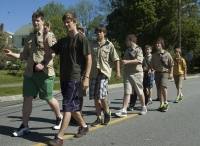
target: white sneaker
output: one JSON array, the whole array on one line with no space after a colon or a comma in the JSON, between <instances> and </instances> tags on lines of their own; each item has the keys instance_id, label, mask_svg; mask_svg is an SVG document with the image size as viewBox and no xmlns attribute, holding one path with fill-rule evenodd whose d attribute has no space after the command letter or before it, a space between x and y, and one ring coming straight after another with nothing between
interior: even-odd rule
<instances>
[{"instance_id":1,"label":"white sneaker","mask_svg":"<svg viewBox=\"0 0 200 146\"><path fill-rule=\"evenodd\" d=\"M147 113L147 107L142 107L141 112L141 113L139 114L144 115Z\"/></svg>"},{"instance_id":2,"label":"white sneaker","mask_svg":"<svg viewBox=\"0 0 200 146\"><path fill-rule=\"evenodd\" d=\"M61 126L63 118L63 116L59 117L56 119L56 125L51 129L55 130L59 130Z\"/></svg>"},{"instance_id":3,"label":"white sneaker","mask_svg":"<svg viewBox=\"0 0 200 146\"><path fill-rule=\"evenodd\" d=\"M126 117L127 115L127 111L123 109L122 109L117 113L114 114L118 117Z\"/></svg>"},{"instance_id":4,"label":"white sneaker","mask_svg":"<svg viewBox=\"0 0 200 146\"><path fill-rule=\"evenodd\" d=\"M22 123L21 125L16 132L13 133L12 136L17 137L21 136L25 134L27 134L31 132L29 127L25 127Z\"/></svg>"}]
</instances>

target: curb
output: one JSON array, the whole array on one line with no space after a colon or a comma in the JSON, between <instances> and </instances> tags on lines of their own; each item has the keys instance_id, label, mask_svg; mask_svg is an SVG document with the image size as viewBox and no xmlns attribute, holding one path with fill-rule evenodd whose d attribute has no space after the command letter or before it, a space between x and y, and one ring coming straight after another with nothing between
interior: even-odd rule
<instances>
[{"instance_id":1,"label":"curb","mask_svg":"<svg viewBox=\"0 0 200 146\"><path fill-rule=\"evenodd\" d=\"M5 96L1 96L0 98L0 102L10 101L23 100L22 94L18 94L20 95ZM108 86L108 89L119 88L119 87L123 87L123 83L118 83L120 84L112 84ZM187 79L200 78L200 74L193 76L188 76ZM60 94L61 91L59 90L55 90L57 91L53 91L54 96L58 94ZM169 81L171 82L175 81L173 80L173 79ZM87 92L88 94L88 90L87 88Z\"/></svg>"}]
</instances>

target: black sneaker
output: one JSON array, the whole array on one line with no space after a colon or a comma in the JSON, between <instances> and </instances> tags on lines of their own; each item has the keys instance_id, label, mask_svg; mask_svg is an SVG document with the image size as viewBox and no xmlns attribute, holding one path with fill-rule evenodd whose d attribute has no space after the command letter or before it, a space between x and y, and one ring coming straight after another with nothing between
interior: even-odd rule
<instances>
[{"instance_id":1,"label":"black sneaker","mask_svg":"<svg viewBox=\"0 0 200 146\"><path fill-rule=\"evenodd\" d=\"M62 139L57 136L55 136L55 138L53 140L49 141L48 145L51 146L63 146L63 139Z\"/></svg>"},{"instance_id":2,"label":"black sneaker","mask_svg":"<svg viewBox=\"0 0 200 146\"><path fill-rule=\"evenodd\" d=\"M79 138L86 134L86 133L90 131L89 130L88 126L86 127L79 127L78 129L78 133L76 134L75 135L76 138Z\"/></svg>"},{"instance_id":3,"label":"black sneaker","mask_svg":"<svg viewBox=\"0 0 200 146\"><path fill-rule=\"evenodd\" d=\"M17 137L21 136L25 134L27 134L31 132L29 127L27 126L28 127L24 126L23 122L18 129L17 131L12 134L13 137Z\"/></svg>"},{"instance_id":4,"label":"black sneaker","mask_svg":"<svg viewBox=\"0 0 200 146\"><path fill-rule=\"evenodd\" d=\"M56 119L56 125L51 129L55 130L59 130L61 126L62 122L63 116L59 117Z\"/></svg>"},{"instance_id":5,"label":"black sneaker","mask_svg":"<svg viewBox=\"0 0 200 146\"><path fill-rule=\"evenodd\" d=\"M97 118L97 119L93 124L92 122L91 126L96 127L102 124L102 119Z\"/></svg>"},{"instance_id":6,"label":"black sneaker","mask_svg":"<svg viewBox=\"0 0 200 146\"><path fill-rule=\"evenodd\" d=\"M109 112L104 114L104 124L108 125L107 124L111 121L111 111L109 109Z\"/></svg>"}]
</instances>

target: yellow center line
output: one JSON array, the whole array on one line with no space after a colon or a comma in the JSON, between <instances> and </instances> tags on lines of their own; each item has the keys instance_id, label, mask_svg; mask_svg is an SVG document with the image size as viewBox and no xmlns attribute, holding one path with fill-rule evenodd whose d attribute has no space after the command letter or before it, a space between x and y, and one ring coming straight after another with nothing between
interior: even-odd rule
<instances>
[{"instance_id":1,"label":"yellow center line","mask_svg":"<svg viewBox=\"0 0 200 146\"><path fill-rule=\"evenodd\" d=\"M110 124L106 125L100 125L96 127L91 127L89 128L89 132L92 131L102 128L106 126L107 126L120 122L124 120L129 119L138 115L139 114L130 114L129 116L121 118L119 118L108 123ZM72 134L68 134L63 136L63 140L66 139L73 137L74 137L75 132L74 134L70 133ZM38 143L34 145L31 146L46 146L48 142L40 142L42 143Z\"/></svg>"}]
</instances>

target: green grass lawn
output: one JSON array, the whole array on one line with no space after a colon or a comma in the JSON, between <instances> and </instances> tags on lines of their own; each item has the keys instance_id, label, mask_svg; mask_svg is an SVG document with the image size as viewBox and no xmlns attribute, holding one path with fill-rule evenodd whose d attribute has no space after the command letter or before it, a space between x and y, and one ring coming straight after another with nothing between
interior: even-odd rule
<instances>
[{"instance_id":1,"label":"green grass lawn","mask_svg":"<svg viewBox=\"0 0 200 146\"><path fill-rule=\"evenodd\" d=\"M21 83L23 82L23 72L21 71L16 73L10 72L12 73L8 73L8 71L4 70L0 70L0 85L6 84L10 84ZM0 96L8 96L13 95L22 94L22 87L7 87L5 88L0 88ZM118 80L115 79L115 71L113 71L109 83L110 84L122 83L123 81L122 77ZM59 83L55 83L54 88L54 90L60 90L60 85ZM60 80L59 79L59 77L56 77L56 81Z\"/></svg>"},{"instance_id":2,"label":"green grass lawn","mask_svg":"<svg viewBox=\"0 0 200 146\"><path fill-rule=\"evenodd\" d=\"M7 70L0 70L0 85L6 84L10 84L21 83L23 82L23 72L25 71L20 71L16 72L12 71L10 72ZM60 80L59 79L59 77L56 77L56 81Z\"/></svg>"},{"instance_id":3,"label":"green grass lawn","mask_svg":"<svg viewBox=\"0 0 200 146\"><path fill-rule=\"evenodd\" d=\"M0 96L8 96L22 94L22 86L18 87L14 87L0 88ZM60 85L61 84L58 83L54 84L54 90L60 90Z\"/></svg>"}]
</instances>

